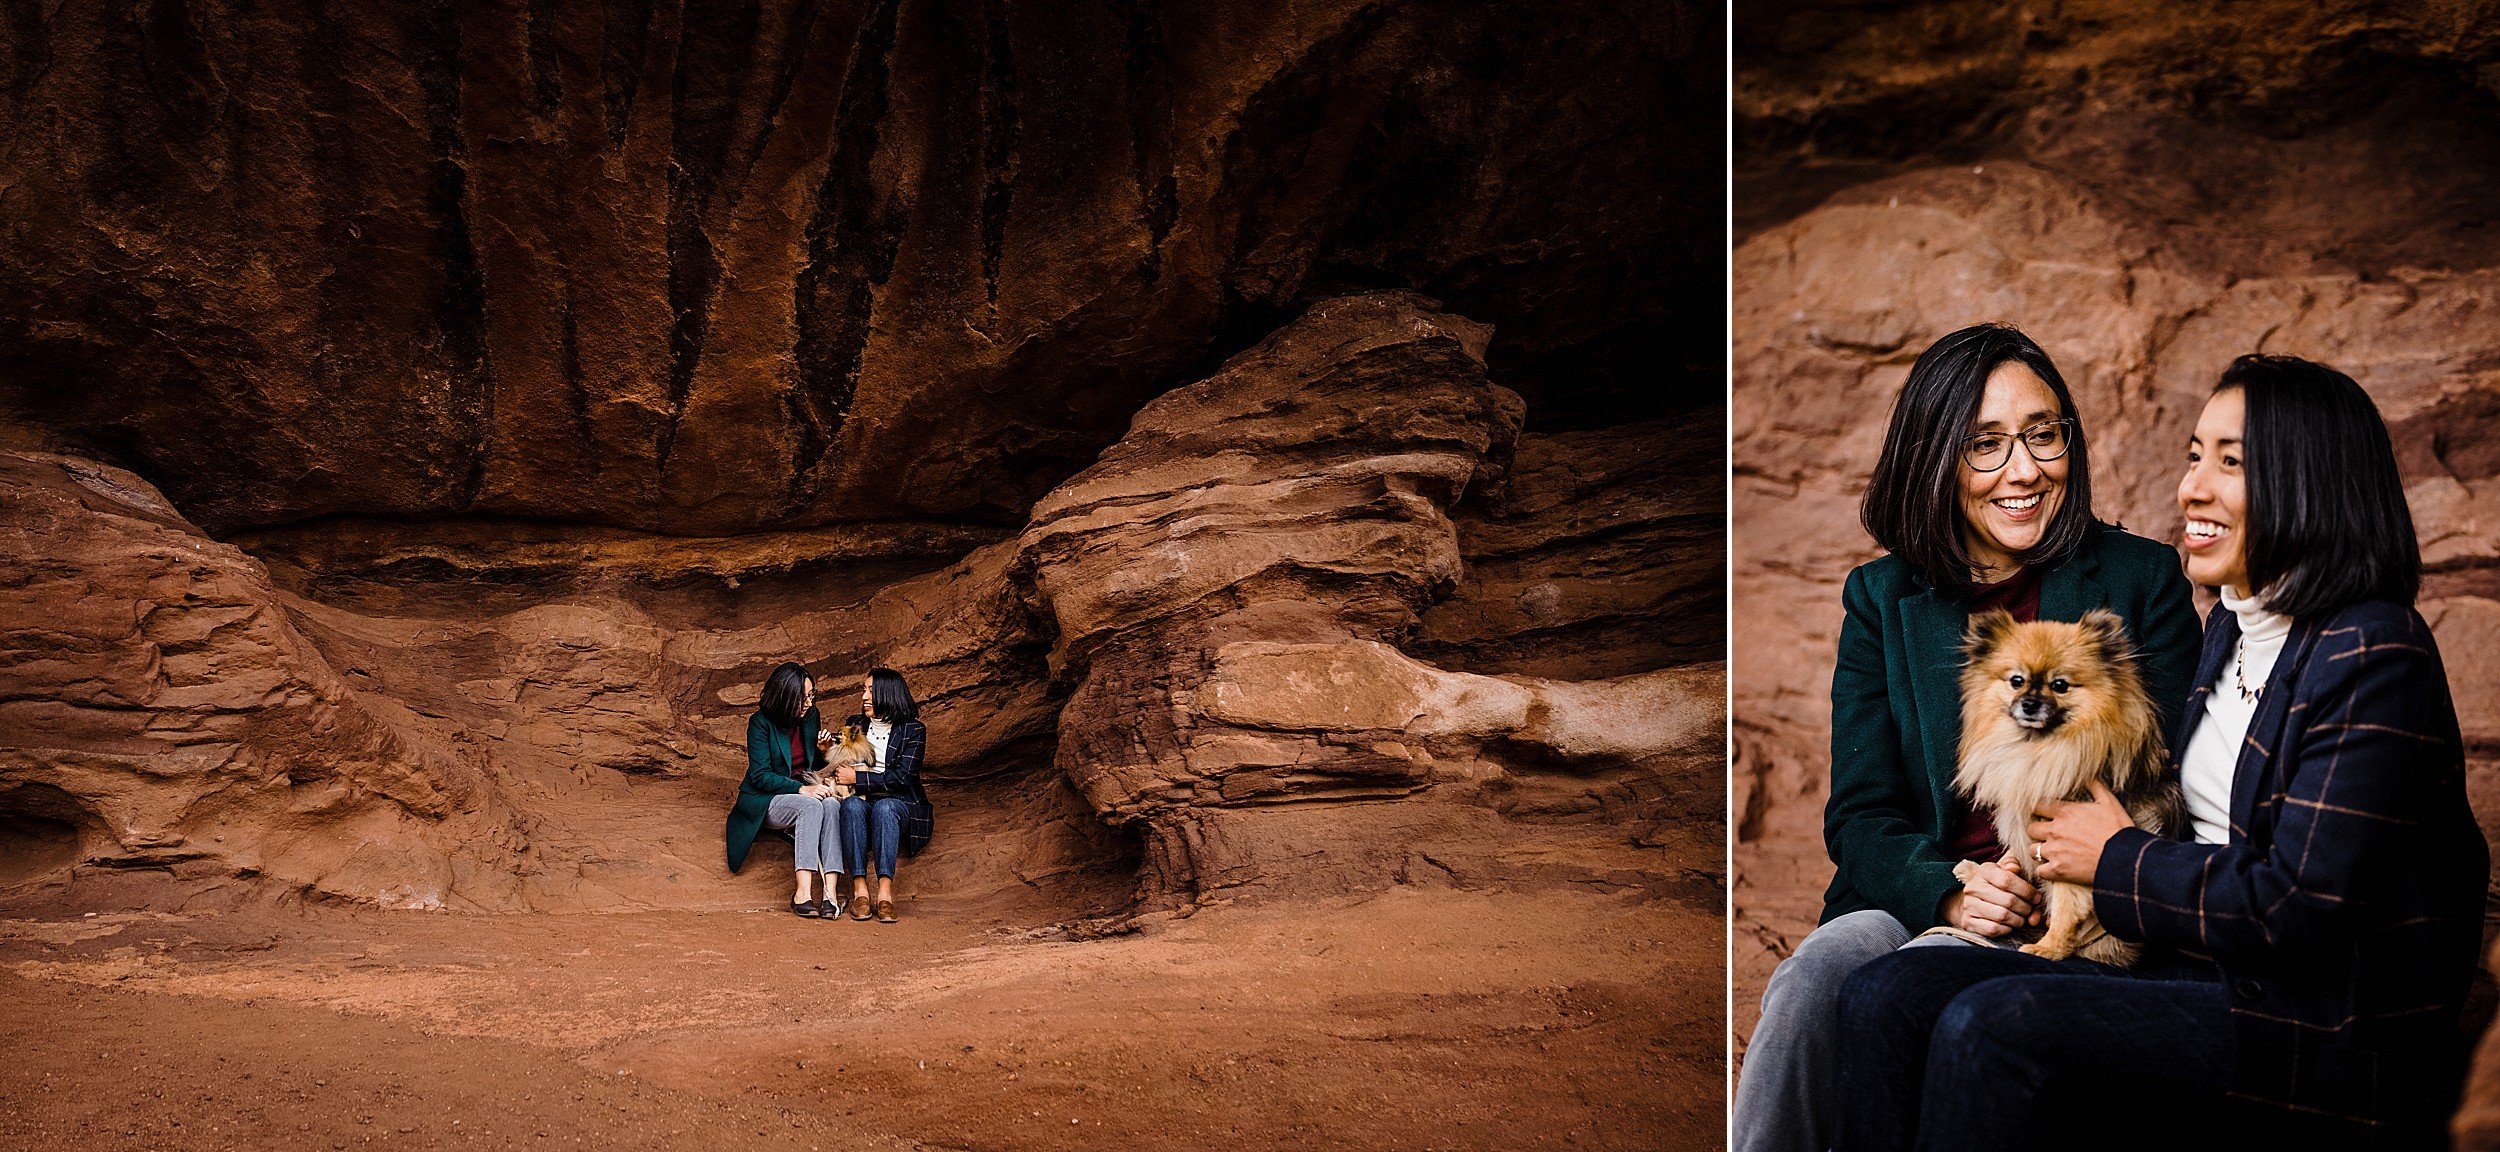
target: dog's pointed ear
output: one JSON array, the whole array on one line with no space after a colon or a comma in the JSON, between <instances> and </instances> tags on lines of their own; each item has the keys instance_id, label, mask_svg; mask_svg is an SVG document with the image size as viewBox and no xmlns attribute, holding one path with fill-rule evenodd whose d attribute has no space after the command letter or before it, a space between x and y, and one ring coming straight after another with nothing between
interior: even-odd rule
<instances>
[{"instance_id":1,"label":"dog's pointed ear","mask_svg":"<svg viewBox=\"0 0 2500 1152\"><path fill-rule=\"evenodd\" d=\"M2105 660L2114 663L2130 661L2135 657L2135 649L2122 618L2110 610L2096 608L2086 613L2078 623L2085 636L2099 648Z\"/></svg>"},{"instance_id":2,"label":"dog's pointed ear","mask_svg":"<svg viewBox=\"0 0 2500 1152\"><path fill-rule=\"evenodd\" d=\"M1974 661L1985 659L2019 624L2011 614L2001 609L1992 609L1973 617L1970 621L1963 643L1964 654Z\"/></svg>"}]
</instances>

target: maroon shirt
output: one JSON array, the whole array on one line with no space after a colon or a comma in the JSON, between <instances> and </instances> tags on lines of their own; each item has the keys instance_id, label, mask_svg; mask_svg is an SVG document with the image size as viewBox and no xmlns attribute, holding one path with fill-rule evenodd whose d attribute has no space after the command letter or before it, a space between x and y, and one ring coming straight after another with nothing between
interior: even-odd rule
<instances>
[{"instance_id":1,"label":"maroon shirt","mask_svg":"<svg viewBox=\"0 0 2500 1152\"><path fill-rule=\"evenodd\" d=\"M1940 848L1949 858L1987 862L1995 861L2005 854L1990 816L1956 796L1956 815ZM2001 582L1978 586L1966 604L1972 616L1994 609L2006 610L2019 622L2034 622L2037 617L2040 581L2036 568L2026 567Z\"/></svg>"}]
</instances>

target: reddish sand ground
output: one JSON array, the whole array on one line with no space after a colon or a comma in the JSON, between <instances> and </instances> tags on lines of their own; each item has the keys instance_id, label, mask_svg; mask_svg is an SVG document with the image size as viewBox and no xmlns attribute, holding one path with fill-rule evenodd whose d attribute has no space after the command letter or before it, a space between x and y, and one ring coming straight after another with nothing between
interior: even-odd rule
<instances>
[{"instance_id":1,"label":"reddish sand ground","mask_svg":"<svg viewBox=\"0 0 2500 1152\"><path fill-rule=\"evenodd\" d=\"M653 1147L1068 1149L1109 1147L1708 1148L1721 1142L1722 939L1716 906L1562 883L1498 888L1399 887L1372 897L1200 908L1192 917L1147 917L1125 934L1078 941L1024 909L907 899L900 925L807 922L773 909L502 916L255 907L199 912L88 915L71 907L15 907L0 933L0 1148L253 1149Z\"/></svg>"}]
</instances>

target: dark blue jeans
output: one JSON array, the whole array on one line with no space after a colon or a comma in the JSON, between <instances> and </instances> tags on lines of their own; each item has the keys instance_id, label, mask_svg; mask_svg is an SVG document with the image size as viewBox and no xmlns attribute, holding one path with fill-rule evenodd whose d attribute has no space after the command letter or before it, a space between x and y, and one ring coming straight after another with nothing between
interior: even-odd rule
<instances>
[{"instance_id":1,"label":"dark blue jeans","mask_svg":"<svg viewBox=\"0 0 2500 1152\"><path fill-rule=\"evenodd\" d=\"M2008 949L1971 946L1906 949L1861 966L1841 988L1835 1152L1983 1149L1994 1151L2022 1143L2026 1130L2037 1125L2031 1108L2052 1082L2077 1089L2062 1098L2088 1102L2068 1125L2086 1125L2127 1099L2209 1099L2218 1109L2233 1063L2232 1029L2224 987L2210 964L2153 958L2132 971L2076 960L2053 962Z\"/></svg>"},{"instance_id":2,"label":"dark blue jeans","mask_svg":"<svg viewBox=\"0 0 2500 1152\"><path fill-rule=\"evenodd\" d=\"M867 860L872 848L876 863L875 877L885 878L893 875L903 836L903 826L910 808L909 800L892 797L879 798L874 801L855 795L845 799L841 806L842 845L848 861L850 875L863 879L868 878Z\"/></svg>"}]
</instances>

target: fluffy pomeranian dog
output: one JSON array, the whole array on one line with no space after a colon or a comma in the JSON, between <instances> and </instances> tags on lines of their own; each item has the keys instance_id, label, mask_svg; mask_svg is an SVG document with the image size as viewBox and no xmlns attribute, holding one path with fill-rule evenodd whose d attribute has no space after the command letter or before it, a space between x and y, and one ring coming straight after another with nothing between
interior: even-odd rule
<instances>
[{"instance_id":1,"label":"fluffy pomeranian dog","mask_svg":"<svg viewBox=\"0 0 2500 1152\"><path fill-rule=\"evenodd\" d=\"M2077 622L2019 623L2002 610L1974 617L1964 638L1963 721L1955 788L1991 815L2007 863L2044 890L2046 929L2021 951L2055 960L2074 955L2123 967L2136 961L2138 947L2108 934L2096 920L2089 886L2038 879L2028 827L2036 807L2047 801L2089 799L2091 780L2100 779L2116 795L2136 825L2159 836L2184 822L2184 795L2169 768L2156 711L2144 687L2120 616L2094 609ZM1965 860L1955 871L1966 882L1979 865Z\"/></svg>"},{"instance_id":2,"label":"fluffy pomeranian dog","mask_svg":"<svg viewBox=\"0 0 2500 1152\"><path fill-rule=\"evenodd\" d=\"M834 790L834 800L847 799L856 790L851 786L838 783L837 769L845 766L860 769L869 767L873 759L873 749L863 729L858 726L846 724L838 737L828 736L823 740L828 761L823 768L801 774L801 780L812 785L831 785Z\"/></svg>"}]
</instances>

